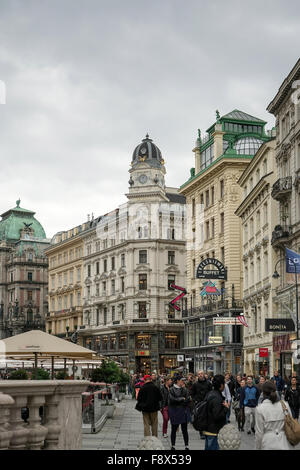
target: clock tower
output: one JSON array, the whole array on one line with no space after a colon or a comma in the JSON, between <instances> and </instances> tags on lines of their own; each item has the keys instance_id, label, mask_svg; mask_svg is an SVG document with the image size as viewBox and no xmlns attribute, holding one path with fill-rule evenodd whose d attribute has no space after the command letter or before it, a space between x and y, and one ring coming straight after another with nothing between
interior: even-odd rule
<instances>
[{"instance_id":1,"label":"clock tower","mask_svg":"<svg viewBox=\"0 0 300 470\"><path fill-rule=\"evenodd\" d=\"M169 201L166 195L165 176L166 171L165 166L165 163L160 150L153 142L147 134L140 144L134 150L130 169L129 192L127 195L128 199L133 202L138 199L140 201Z\"/></svg>"}]
</instances>

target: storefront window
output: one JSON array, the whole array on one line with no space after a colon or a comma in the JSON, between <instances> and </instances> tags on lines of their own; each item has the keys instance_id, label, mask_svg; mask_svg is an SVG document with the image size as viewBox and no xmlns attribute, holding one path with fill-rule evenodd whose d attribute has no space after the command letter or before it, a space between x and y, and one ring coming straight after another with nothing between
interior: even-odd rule
<instances>
[{"instance_id":1,"label":"storefront window","mask_svg":"<svg viewBox=\"0 0 300 470\"><path fill-rule=\"evenodd\" d=\"M139 317L137 318L147 318L147 315L146 302L139 302L138 304L139 312Z\"/></svg>"},{"instance_id":2,"label":"storefront window","mask_svg":"<svg viewBox=\"0 0 300 470\"><path fill-rule=\"evenodd\" d=\"M127 335L120 335L119 338L119 349L126 349L127 347Z\"/></svg>"},{"instance_id":3,"label":"storefront window","mask_svg":"<svg viewBox=\"0 0 300 470\"><path fill-rule=\"evenodd\" d=\"M175 311L174 307L170 306L169 305L168 318L169 319L175 319Z\"/></svg>"},{"instance_id":4,"label":"storefront window","mask_svg":"<svg viewBox=\"0 0 300 470\"><path fill-rule=\"evenodd\" d=\"M179 345L180 342L179 335L175 333L168 333L166 334L165 335L165 349L179 349L180 346Z\"/></svg>"},{"instance_id":5,"label":"storefront window","mask_svg":"<svg viewBox=\"0 0 300 470\"><path fill-rule=\"evenodd\" d=\"M151 343L151 337L150 335L138 334L136 337L136 348L139 349L150 349Z\"/></svg>"},{"instance_id":6,"label":"storefront window","mask_svg":"<svg viewBox=\"0 0 300 470\"><path fill-rule=\"evenodd\" d=\"M108 336L103 336L102 339L102 345L101 349L105 351L108 349Z\"/></svg>"},{"instance_id":7,"label":"storefront window","mask_svg":"<svg viewBox=\"0 0 300 470\"><path fill-rule=\"evenodd\" d=\"M116 336L110 336L110 350L115 350L116 348Z\"/></svg>"}]
</instances>

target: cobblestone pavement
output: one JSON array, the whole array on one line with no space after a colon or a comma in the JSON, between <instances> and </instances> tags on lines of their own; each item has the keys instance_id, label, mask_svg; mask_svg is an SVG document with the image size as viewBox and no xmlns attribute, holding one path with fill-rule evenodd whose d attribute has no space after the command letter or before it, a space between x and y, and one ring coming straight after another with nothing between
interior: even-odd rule
<instances>
[{"instance_id":1,"label":"cobblestone pavement","mask_svg":"<svg viewBox=\"0 0 300 470\"><path fill-rule=\"evenodd\" d=\"M112 419L108 419L99 433L95 434L83 434L82 445L82 450L137 450L139 444L143 437L143 425L142 414L135 409L136 401L127 395L124 400L116 404L116 408ZM203 450L205 441L200 439L198 432L194 430L192 424L188 424L189 442L189 450ZM255 450L255 439L254 434L249 435L245 432L241 432L241 443L240 450ZM162 438L162 416L160 412L158 413L159 431L158 436L164 444L166 450L171 450L170 433L170 424L168 427L169 438ZM185 447L180 427L176 439L176 450L184 450ZM231 413L231 423L235 425L235 420L234 413ZM299 450L299 444L296 449Z\"/></svg>"}]
</instances>

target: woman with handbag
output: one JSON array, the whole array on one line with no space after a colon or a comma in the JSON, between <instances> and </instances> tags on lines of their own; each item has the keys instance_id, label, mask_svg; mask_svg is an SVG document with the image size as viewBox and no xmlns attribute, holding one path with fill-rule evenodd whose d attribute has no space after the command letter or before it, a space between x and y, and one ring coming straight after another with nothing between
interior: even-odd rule
<instances>
[{"instance_id":1,"label":"woman with handbag","mask_svg":"<svg viewBox=\"0 0 300 470\"><path fill-rule=\"evenodd\" d=\"M263 398L263 402L257 406L256 410L255 429L255 434L256 450L290 450L293 448L287 438L285 431L285 413L281 402L278 398L276 387L272 381L266 381L262 386ZM284 405L289 413L291 412L288 403L283 402Z\"/></svg>"}]
</instances>

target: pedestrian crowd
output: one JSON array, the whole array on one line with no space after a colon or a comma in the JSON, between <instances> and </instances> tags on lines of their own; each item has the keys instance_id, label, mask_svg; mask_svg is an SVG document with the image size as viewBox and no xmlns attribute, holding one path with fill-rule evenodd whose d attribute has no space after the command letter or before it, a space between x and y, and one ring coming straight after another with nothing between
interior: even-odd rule
<instances>
[{"instance_id":1,"label":"pedestrian crowd","mask_svg":"<svg viewBox=\"0 0 300 470\"><path fill-rule=\"evenodd\" d=\"M295 371L290 377L283 379L276 370L273 377L255 376L240 373L234 376L227 372L215 375L209 374L200 369L196 376L190 372L186 377L179 373L172 376L133 374L130 380L128 391L136 401L136 409L142 412L145 437L152 435L158 437L158 412L160 411L163 419L162 432L163 439L168 437L168 424L170 428L171 450L175 450L176 436L180 425L186 450L189 450L189 443L188 424L193 423L195 429L199 429L199 439L205 440L205 450L219 450L218 435L221 429L230 422L231 413L235 414L235 420L239 431L255 435L255 441L256 449L266 450L291 449L292 447L286 436L285 427L285 417L288 412L298 422L300 405L300 381ZM201 407L205 414L205 422L197 428L195 423L198 412L201 420Z\"/></svg>"}]
</instances>

